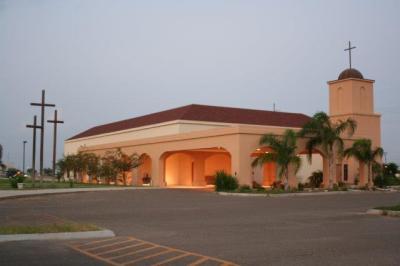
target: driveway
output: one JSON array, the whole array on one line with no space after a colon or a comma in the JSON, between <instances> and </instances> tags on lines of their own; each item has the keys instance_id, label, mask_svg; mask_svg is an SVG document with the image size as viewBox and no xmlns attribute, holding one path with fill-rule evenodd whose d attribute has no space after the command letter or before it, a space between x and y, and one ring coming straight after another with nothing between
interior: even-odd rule
<instances>
[{"instance_id":1,"label":"driveway","mask_svg":"<svg viewBox=\"0 0 400 266\"><path fill-rule=\"evenodd\" d=\"M370 208L383 205L391 205L400 203L400 193L372 193L282 198L236 197L219 195L204 191L169 189L141 190L96 192L41 196L37 197L5 200L0 201L0 223L22 212L31 215L48 214L67 219L95 224L112 230L120 237L133 237L139 239L244 265L397 265L400 260L400 219L396 218L365 215L365 211ZM57 242L42 242L4 243L0 244L0 261L8 265L34 264L41 265L96 265L105 263L80 254L68 248L62 240Z\"/></svg>"}]
</instances>

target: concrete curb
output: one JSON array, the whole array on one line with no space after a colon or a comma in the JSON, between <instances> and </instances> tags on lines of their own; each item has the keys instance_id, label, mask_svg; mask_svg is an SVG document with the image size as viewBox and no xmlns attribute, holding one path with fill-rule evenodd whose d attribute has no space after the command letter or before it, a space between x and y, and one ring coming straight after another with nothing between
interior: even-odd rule
<instances>
[{"instance_id":1,"label":"concrete curb","mask_svg":"<svg viewBox=\"0 0 400 266\"><path fill-rule=\"evenodd\" d=\"M400 211L383 210L375 209L370 209L365 213L372 215L374 215L389 216L394 217L400 217Z\"/></svg>"},{"instance_id":2,"label":"concrete curb","mask_svg":"<svg viewBox=\"0 0 400 266\"><path fill-rule=\"evenodd\" d=\"M37 240L69 240L76 239L97 238L114 237L115 235L113 231L109 230L101 230L97 231L75 232L54 233L32 234L18 234L0 235L0 242L16 241Z\"/></svg>"},{"instance_id":3,"label":"concrete curb","mask_svg":"<svg viewBox=\"0 0 400 266\"><path fill-rule=\"evenodd\" d=\"M162 189L158 187L112 187L110 188L71 188L49 189L27 190L0 190L0 200L16 198L29 197L48 195L59 194L77 193L88 192L114 191L127 190L131 190Z\"/></svg>"},{"instance_id":4,"label":"concrete curb","mask_svg":"<svg viewBox=\"0 0 400 266\"><path fill-rule=\"evenodd\" d=\"M252 197L289 197L310 196L330 195L347 194L358 194L368 192L366 191L362 191L357 190L353 191L341 191L321 192L311 192L291 193L283 193L279 194L265 193L246 193L226 192L216 192L220 195L227 196Z\"/></svg>"}]
</instances>

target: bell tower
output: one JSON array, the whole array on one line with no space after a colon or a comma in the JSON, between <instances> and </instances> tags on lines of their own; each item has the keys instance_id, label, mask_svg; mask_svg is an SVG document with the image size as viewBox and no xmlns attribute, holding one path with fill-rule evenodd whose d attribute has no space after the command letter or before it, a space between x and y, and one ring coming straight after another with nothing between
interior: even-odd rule
<instances>
[{"instance_id":1,"label":"bell tower","mask_svg":"<svg viewBox=\"0 0 400 266\"><path fill-rule=\"evenodd\" d=\"M344 50L349 52L349 57L350 67L341 72L336 80L328 81L329 91L329 115L332 120L344 120L350 117L357 122L357 128L351 139L357 139L364 138L371 139L373 148L381 146L381 114L375 113L374 106L374 80L364 78L361 72L351 66L351 49L354 49L349 42L349 48ZM354 177L359 173L358 164L352 158L346 162L343 162L345 167L342 167L342 181L352 182ZM345 141L346 147L351 146L351 140ZM366 180L360 180L361 185ZM346 139L348 136L342 136Z\"/></svg>"}]
</instances>

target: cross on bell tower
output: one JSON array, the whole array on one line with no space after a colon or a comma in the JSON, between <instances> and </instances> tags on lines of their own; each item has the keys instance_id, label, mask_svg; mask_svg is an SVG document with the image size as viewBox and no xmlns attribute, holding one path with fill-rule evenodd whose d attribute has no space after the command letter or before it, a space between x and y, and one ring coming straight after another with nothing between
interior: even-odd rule
<instances>
[{"instance_id":1,"label":"cross on bell tower","mask_svg":"<svg viewBox=\"0 0 400 266\"><path fill-rule=\"evenodd\" d=\"M351 70L352 66L351 55L351 50L356 48L354 45L352 48L351 43L349 40L348 44L348 48L344 49L344 51L348 51L349 55L349 67Z\"/></svg>"}]
</instances>

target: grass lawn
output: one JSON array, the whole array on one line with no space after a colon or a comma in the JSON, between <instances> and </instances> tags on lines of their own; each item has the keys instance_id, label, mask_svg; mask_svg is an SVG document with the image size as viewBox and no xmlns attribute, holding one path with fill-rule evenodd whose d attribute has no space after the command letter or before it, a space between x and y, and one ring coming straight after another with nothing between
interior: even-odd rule
<instances>
[{"instance_id":1,"label":"grass lawn","mask_svg":"<svg viewBox=\"0 0 400 266\"><path fill-rule=\"evenodd\" d=\"M400 211L400 204L392 206L390 206L377 207L374 209L389 211Z\"/></svg>"},{"instance_id":2,"label":"grass lawn","mask_svg":"<svg viewBox=\"0 0 400 266\"><path fill-rule=\"evenodd\" d=\"M87 224L69 223L65 223L59 224L55 223L49 225L29 226L25 225L15 226L0 226L0 234L23 234L46 233L51 233L72 232L76 232L95 231L102 230L95 225Z\"/></svg>"},{"instance_id":3,"label":"grass lawn","mask_svg":"<svg viewBox=\"0 0 400 266\"><path fill-rule=\"evenodd\" d=\"M33 188L33 184L32 184L31 180L26 180L24 183L24 189L41 189L58 188L71 188L69 182L61 182L53 181L55 182L47 181L43 181L41 188L39 180L36 180L35 187ZM114 187L114 185L100 184L75 183L74 182L73 187L74 188L87 188L110 187ZM17 188L12 188L10 183L8 179L5 179L1 178L0 181L0 190L12 190Z\"/></svg>"}]
</instances>

